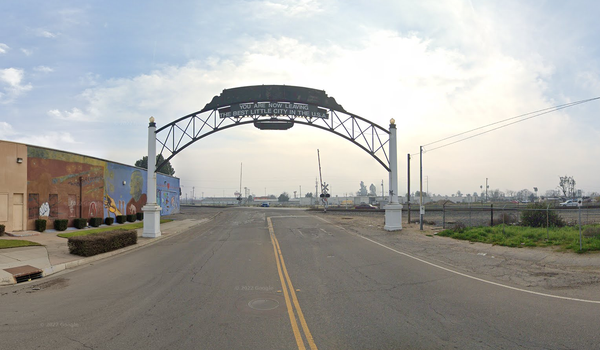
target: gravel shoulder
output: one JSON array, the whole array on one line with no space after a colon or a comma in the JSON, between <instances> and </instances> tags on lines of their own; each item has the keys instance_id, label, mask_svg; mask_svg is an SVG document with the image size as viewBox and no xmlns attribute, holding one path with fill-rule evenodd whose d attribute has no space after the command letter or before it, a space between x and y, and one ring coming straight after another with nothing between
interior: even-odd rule
<instances>
[{"instance_id":1,"label":"gravel shoulder","mask_svg":"<svg viewBox=\"0 0 600 350\"><path fill-rule=\"evenodd\" d=\"M560 251L550 248L512 248L457 240L436 235L442 228L425 225L423 231L419 230L419 224L403 224L403 230L398 232L388 232L384 230L384 218L382 213L313 212L313 214L340 226L350 232L367 237L402 252L459 272L490 281L537 292L574 298L600 300L600 253L579 254Z\"/></svg>"}]
</instances>

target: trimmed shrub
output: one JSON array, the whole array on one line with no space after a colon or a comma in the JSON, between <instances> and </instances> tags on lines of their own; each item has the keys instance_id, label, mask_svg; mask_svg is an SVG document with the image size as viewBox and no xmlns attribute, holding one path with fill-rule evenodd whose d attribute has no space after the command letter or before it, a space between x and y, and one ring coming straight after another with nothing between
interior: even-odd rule
<instances>
[{"instance_id":1,"label":"trimmed shrub","mask_svg":"<svg viewBox=\"0 0 600 350\"><path fill-rule=\"evenodd\" d=\"M46 230L46 226L47 220L43 219L38 219L36 220L35 221L35 230L39 232L43 232Z\"/></svg>"},{"instance_id":2,"label":"trimmed shrub","mask_svg":"<svg viewBox=\"0 0 600 350\"><path fill-rule=\"evenodd\" d=\"M134 222L138 219L137 218L136 214L129 214L126 216L126 220L129 222Z\"/></svg>"},{"instance_id":3,"label":"trimmed shrub","mask_svg":"<svg viewBox=\"0 0 600 350\"><path fill-rule=\"evenodd\" d=\"M89 222L90 226L95 227L99 227L102 223L104 221L103 218L90 218Z\"/></svg>"},{"instance_id":4,"label":"trimmed shrub","mask_svg":"<svg viewBox=\"0 0 600 350\"><path fill-rule=\"evenodd\" d=\"M143 219L143 214L144 216L143 212L138 212L137 214L136 212L136 217L138 221L142 221Z\"/></svg>"},{"instance_id":5,"label":"trimmed shrub","mask_svg":"<svg viewBox=\"0 0 600 350\"><path fill-rule=\"evenodd\" d=\"M116 221L117 223L122 224L126 222L126 220L127 216L125 215L117 215L116 217Z\"/></svg>"},{"instance_id":6,"label":"trimmed shrub","mask_svg":"<svg viewBox=\"0 0 600 350\"><path fill-rule=\"evenodd\" d=\"M84 218L77 218L73 220L73 224L75 228L81 229L85 228L87 225L87 220Z\"/></svg>"},{"instance_id":7,"label":"trimmed shrub","mask_svg":"<svg viewBox=\"0 0 600 350\"><path fill-rule=\"evenodd\" d=\"M5 225L0 225L0 236L3 236L5 232Z\"/></svg>"},{"instance_id":8,"label":"trimmed shrub","mask_svg":"<svg viewBox=\"0 0 600 350\"><path fill-rule=\"evenodd\" d=\"M67 229L68 225L68 219L58 219L54 221L54 229L58 231L64 231Z\"/></svg>"},{"instance_id":9,"label":"trimmed shrub","mask_svg":"<svg viewBox=\"0 0 600 350\"><path fill-rule=\"evenodd\" d=\"M69 253L81 256L91 256L119 249L137 243L137 230L116 230L81 236L70 237L68 240Z\"/></svg>"},{"instance_id":10,"label":"trimmed shrub","mask_svg":"<svg viewBox=\"0 0 600 350\"><path fill-rule=\"evenodd\" d=\"M104 221L106 225L111 225L113 224L115 219L112 217L106 217Z\"/></svg>"},{"instance_id":11,"label":"trimmed shrub","mask_svg":"<svg viewBox=\"0 0 600 350\"><path fill-rule=\"evenodd\" d=\"M526 209L521 213L521 226L538 227L546 227L548 222L549 227L563 227L566 225L565 221L561 218L555 210L548 210L547 207L540 203L534 203L528 205Z\"/></svg>"}]
</instances>

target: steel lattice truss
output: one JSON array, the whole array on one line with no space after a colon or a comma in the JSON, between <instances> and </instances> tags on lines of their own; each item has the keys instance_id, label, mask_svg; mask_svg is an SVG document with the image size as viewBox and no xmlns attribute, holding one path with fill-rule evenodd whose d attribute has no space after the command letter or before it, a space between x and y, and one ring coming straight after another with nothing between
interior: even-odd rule
<instances>
[{"instance_id":1,"label":"steel lattice truss","mask_svg":"<svg viewBox=\"0 0 600 350\"><path fill-rule=\"evenodd\" d=\"M365 119L355 115L330 109L328 114L329 119L290 115L254 115L239 117L221 117L217 109L204 113L200 112L188 115L160 128L156 132L156 137L158 144L157 154L161 154L165 160L155 168L160 169L164 164L193 143L219 131L242 125L252 124L256 125L260 124L281 123L291 125L296 124L307 125L331 132L355 144L376 159L386 170L390 171L388 152L385 147L389 142L389 131Z\"/></svg>"}]
</instances>

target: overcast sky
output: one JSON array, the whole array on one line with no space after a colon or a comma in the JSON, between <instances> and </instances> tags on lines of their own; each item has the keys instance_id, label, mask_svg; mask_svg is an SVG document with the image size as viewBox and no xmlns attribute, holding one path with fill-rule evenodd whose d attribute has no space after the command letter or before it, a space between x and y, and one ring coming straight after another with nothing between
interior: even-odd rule
<instances>
[{"instance_id":1,"label":"overcast sky","mask_svg":"<svg viewBox=\"0 0 600 350\"><path fill-rule=\"evenodd\" d=\"M412 154L411 190L418 189L419 147L487 124L537 110L600 96L600 1L405 1L401 0L337 1L164 1L1 1L0 6L0 139L39 145L132 164L146 153L148 117L154 116L159 127L200 109L224 89L248 85L283 84L324 90L348 111L388 128L390 117L398 124L399 179L401 195L407 192L407 154ZM439 149L432 150L458 138L426 146L423 158L424 189L436 194L473 193L489 178L490 189L518 191L538 187L541 193L558 186L559 176L574 176L579 190L600 192L600 101L595 101L544 115ZM349 142L316 128L297 126L288 131L260 131L249 125L222 131L199 141L171 160L186 193L209 196L231 196L240 187L240 163L243 167L243 185L256 195L315 191L315 180L318 175L317 152L320 148L324 180L338 196L359 191L360 180L388 191L388 173L371 156Z\"/></svg>"}]
</instances>

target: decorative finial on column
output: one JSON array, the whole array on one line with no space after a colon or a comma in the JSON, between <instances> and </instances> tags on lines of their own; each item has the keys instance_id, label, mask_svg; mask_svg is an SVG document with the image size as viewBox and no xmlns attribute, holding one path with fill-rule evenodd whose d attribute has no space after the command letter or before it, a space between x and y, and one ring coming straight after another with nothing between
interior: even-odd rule
<instances>
[{"instance_id":1,"label":"decorative finial on column","mask_svg":"<svg viewBox=\"0 0 600 350\"><path fill-rule=\"evenodd\" d=\"M393 119L390 119L390 124L394 125L395 123L395 119L391 118Z\"/></svg>"}]
</instances>

